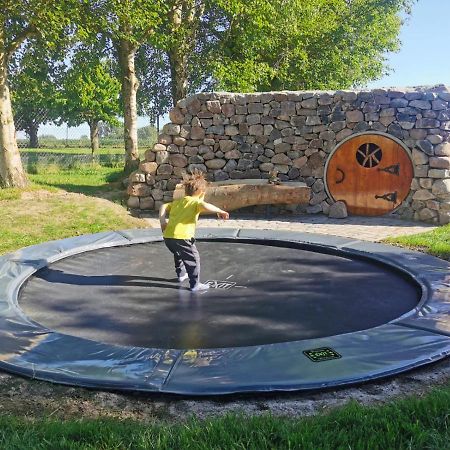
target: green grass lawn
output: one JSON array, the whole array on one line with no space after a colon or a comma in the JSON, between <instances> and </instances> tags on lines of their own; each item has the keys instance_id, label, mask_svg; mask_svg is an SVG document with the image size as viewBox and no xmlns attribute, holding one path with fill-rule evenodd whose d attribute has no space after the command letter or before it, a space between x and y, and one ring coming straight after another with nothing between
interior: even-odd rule
<instances>
[{"instance_id":1,"label":"green grass lawn","mask_svg":"<svg viewBox=\"0 0 450 450\"><path fill-rule=\"evenodd\" d=\"M122 178L122 171L118 169L98 166L86 166L76 169L59 171L53 168L43 168L36 174L29 174L32 185L24 191L16 189L0 189L0 209L2 217L0 224L0 254L22 247L50 240L114 229L146 227L145 221L129 216L125 208L117 204L99 197L109 193L114 201L120 198L123 190L116 181ZM89 196L76 196L68 193L81 193ZM118 194L111 193L112 189Z\"/></svg>"},{"instance_id":2,"label":"green grass lawn","mask_svg":"<svg viewBox=\"0 0 450 450\"><path fill-rule=\"evenodd\" d=\"M390 238L385 241L388 243L398 244L410 248L426 252L441 258L448 260L450 260L450 225L444 225L432 231L409 236Z\"/></svg>"},{"instance_id":3,"label":"green grass lawn","mask_svg":"<svg viewBox=\"0 0 450 450\"><path fill-rule=\"evenodd\" d=\"M94 233L108 230L145 227L146 225L144 221L130 217L123 207L106 200L90 197L52 195L42 199L31 194L30 198L15 200L6 200L0 201L0 206L2 213L2 220L0 226L0 254L22 247L36 244L41 242L84 234Z\"/></svg>"},{"instance_id":4,"label":"green grass lawn","mask_svg":"<svg viewBox=\"0 0 450 450\"><path fill-rule=\"evenodd\" d=\"M62 421L39 420L33 421L9 417L0 417L0 447L7 449L152 449L243 449L308 449L312 450L357 449L379 450L392 449L416 449L445 450L450 448L450 389L435 389L425 399L413 398L378 407L364 407L353 403L325 415L299 419L276 417L268 415L250 418L234 414L223 417L201 421L190 419L186 423L172 424L146 424L133 421L100 420Z\"/></svg>"},{"instance_id":5,"label":"green grass lawn","mask_svg":"<svg viewBox=\"0 0 450 450\"><path fill-rule=\"evenodd\" d=\"M122 168L113 168L95 164L91 165L85 165L70 169L63 169L53 166L41 166L36 169L34 173L27 174L35 186L39 186L43 188L59 188L69 192L73 192L82 193L88 195L94 195L98 193L110 191L114 188L120 188L119 183L124 176Z\"/></svg>"},{"instance_id":6,"label":"green grass lawn","mask_svg":"<svg viewBox=\"0 0 450 450\"><path fill-rule=\"evenodd\" d=\"M393 401L384 406L366 407L352 404L323 415L300 419L274 417L267 415L259 417L243 417L235 415L201 421L189 420L185 423L171 424L158 423L148 424L140 422L112 420L45 420L6 416L0 413L0 449L147 449L151 448L166 449L321 449L428 449L443 450L450 449L450 384L433 390L425 396ZM117 183L121 176L120 169L89 166L64 171L48 168L29 175L33 183L28 190L6 189L0 191L0 254L25 246L49 240L114 229L132 228L146 226L145 221L130 217L122 206L97 197L119 188ZM394 243L416 248L447 258L450 253L450 226L444 226L428 233L389 240Z\"/></svg>"}]
</instances>

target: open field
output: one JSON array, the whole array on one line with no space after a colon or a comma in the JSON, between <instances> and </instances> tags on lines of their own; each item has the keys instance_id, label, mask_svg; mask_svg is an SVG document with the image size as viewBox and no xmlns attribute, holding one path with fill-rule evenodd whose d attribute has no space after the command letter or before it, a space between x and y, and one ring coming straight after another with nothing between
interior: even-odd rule
<instances>
[{"instance_id":1,"label":"open field","mask_svg":"<svg viewBox=\"0 0 450 450\"><path fill-rule=\"evenodd\" d=\"M51 147L29 148L25 147L20 149L21 153L50 153L73 154L81 154L92 155L90 147L68 147L58 146L56 147ZM124 154L124 150L123 146L110 146L106 147L100 147L96 154Z\"/></svg>"},{"instance_id":2,"label":"open field","mask_svg":"<svg viewBox=\"0 0 450 450\"><path fill-rule=\"evenodd\" d=\"M448 358L442 362L394 378L341 389L318 392L196 399L167 396L102 392L25 379L0 372L0 449L141 449L150 448L173 449L273 449L428 449L445 450L450 448L450 362ZM119 203L123 189L120 184L121 173L119 169L89 166L65 171L54 169L30 174L33 185L23 192L15 189L0 190L0 254L25 246L53 239L114 229L144 227L149 223L132 217ZM449 225L424 234L390 241L432 252L443 257L449 257Z\"/></svg>"}]
</instances>

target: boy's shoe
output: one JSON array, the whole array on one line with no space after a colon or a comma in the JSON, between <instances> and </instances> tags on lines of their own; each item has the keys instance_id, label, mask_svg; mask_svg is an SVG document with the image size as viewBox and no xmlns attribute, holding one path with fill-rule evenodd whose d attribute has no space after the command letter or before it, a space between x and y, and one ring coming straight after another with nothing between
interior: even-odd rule
<instances>
[{"instance_id":1,"label":"boy's shoe","mask_svg":"<svg viewBox=\"0 0 450 450\"><path fill-rule=\"evenodd\" d=\"M185 275L180 276L176 279L178 279L178 282L182 282L186 280L187 278L188 280L188 274L183 274Z\"/></svg>"},{"instance_id":2,"label":"boy's shoe","mask_svg":"<svg viewBox=\"0 0 450 450\"><path fill-rule=\"evenodd\" d=\"M211 287L207 284L201 283L199 282L193 287L189 289L193 292L195 292L207 290Z\"/></svg>"}]
</instances>

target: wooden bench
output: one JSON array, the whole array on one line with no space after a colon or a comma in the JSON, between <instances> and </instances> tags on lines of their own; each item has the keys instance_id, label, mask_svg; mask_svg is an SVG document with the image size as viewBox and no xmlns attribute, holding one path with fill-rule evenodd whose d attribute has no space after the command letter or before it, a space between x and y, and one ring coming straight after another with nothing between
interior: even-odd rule
<instances>
[{"instance_id":1,"label":"wooden bench","mask_svg":"<svg viewBox=\"0 0 450 450\"><path fill-rule=\"evenodd\" d=\"M279 184L269 184L267 179L236 179L209 183L205 197L205 201L209 202L225 210L230 211L250 206L260 205L283 204L289 204L308 205L310 198L310 193L311 189L301 182L282 182ZM176 186L174 193L174 199L182 198L185 194L183 185L181 183Z\"/></svg>"}]
</instances>

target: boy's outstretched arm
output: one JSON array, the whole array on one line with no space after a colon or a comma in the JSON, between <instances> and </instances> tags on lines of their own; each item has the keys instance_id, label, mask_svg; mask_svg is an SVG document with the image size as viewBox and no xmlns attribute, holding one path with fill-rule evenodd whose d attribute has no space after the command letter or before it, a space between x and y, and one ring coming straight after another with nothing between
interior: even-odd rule
<instances>
[{"instance_id":1,"label":"boy's outstretched arm","mask_svg":"<svg viewBox=\"0 0 450 450\"><path fill-rule=\"evenodd\" d=\"M211 204L206 202L202 202L202 212L208 212L217 213L218 217L222 219L227 220L229 219L229 213Z\"/></svg>"},{"instance_id":2,"label":"boy's outstretched arm","mask_svg":"<svg viewBox=\"0 0 450 450\"><path fill-rule=\"evenodd\" d=\"M167 211L170 204L168 203L161 205L160 209L159 210L159 215L160 225L163 232L164 232L166 228L168 223L167 216Z\"/></svg>"}]
</instances>

